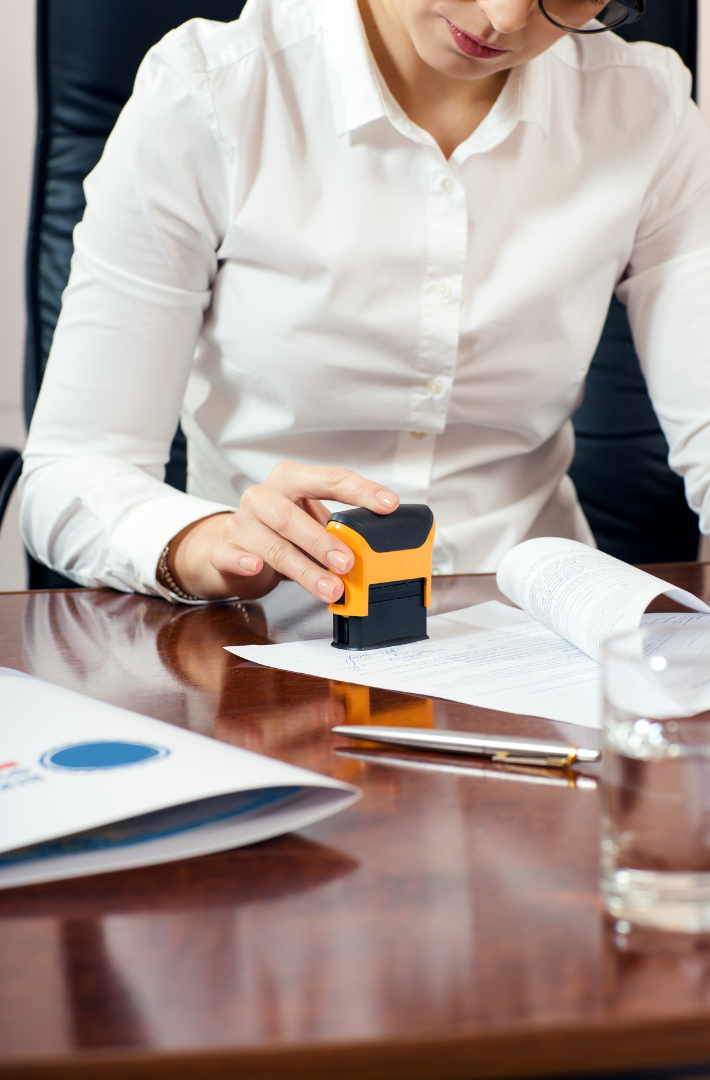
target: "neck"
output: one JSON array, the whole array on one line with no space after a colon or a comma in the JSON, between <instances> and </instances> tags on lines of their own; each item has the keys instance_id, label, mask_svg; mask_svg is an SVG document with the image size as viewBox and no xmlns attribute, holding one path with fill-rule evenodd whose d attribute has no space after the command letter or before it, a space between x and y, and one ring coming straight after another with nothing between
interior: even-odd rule
<instances>
[{"instance_id":1,"label":"neck","mask_svg":"<svg viewBox=\"0 0 710 1080\"><path fill-rule=\"evenodd\" d=\"M359 0L359 8L372 53L389 90L411 120L434 137L447 159L458 145L471 135L488 113L505 85L508 71L501 71L473 80L460 80L441 74L425 63L417 53L396 12L385 0Z\"/></svg>"}]
</instances>

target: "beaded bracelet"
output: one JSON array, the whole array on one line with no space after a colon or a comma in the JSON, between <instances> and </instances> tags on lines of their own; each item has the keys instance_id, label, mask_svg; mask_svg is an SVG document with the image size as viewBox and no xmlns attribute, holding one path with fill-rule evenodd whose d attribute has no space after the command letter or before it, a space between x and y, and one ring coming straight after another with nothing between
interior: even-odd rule
<instances>
[{"instance_id":1,"label":"beaded bracelet","mask_svg":"<svg viewBox=\"0 0 710 1080\"><path fill-rule=\"evenodd\" d=\"M173 577L169 569L168 565L169 545L166 545L161 554L158 564L156 576L159 583L165 587L178 598L187 601L201 601L203 598L187 593L178 586Z\"/></svg>"}]
</instances>

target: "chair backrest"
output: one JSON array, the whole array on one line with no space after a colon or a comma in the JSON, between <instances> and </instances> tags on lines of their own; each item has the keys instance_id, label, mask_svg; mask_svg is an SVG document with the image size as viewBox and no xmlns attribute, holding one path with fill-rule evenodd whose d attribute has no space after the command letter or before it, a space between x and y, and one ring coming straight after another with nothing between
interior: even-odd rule
<instances>
[{"instance_id":1,"label":"chair backrest","mask_svg":"<svg viewBox=\"0 0 710 1080\"><path fill-rule=\"evenodd\" d=\"M668 447L652 407L641 372L625 310L615 299L589 372L583 404L573 418L577 442L576 454L570 473L600 549L631 563L642 563L695 560L698 548L698 518L687 506L683 482L667 465ZM697 0L649 0L647 14L638 23L621 32L628 40L649 40L675 48L691 71L696 73L697 29Z\"/></svg>"},{"instance_id":2,"label":"chair backrest","mask_svg":"<svg viewBox=\"0 0 710 1080\"><path fill-rule=\"evenodd\" d=\"M83 180L99 160L107 138L132 89L138 67L148 49L173 28L196 16L226 22L237 18L245 0L120 0L119 4L100 0L37 0L37 54L38 122L26 262L27 332L24 377L24 404L28 426L36 403L69 273L72 250L72 231L84 212ZM185 441L178 427L165 480L184 490L186 480ZM74 583L30 560L29 588L66 587Z\"/></svg>"},{"instance_id":3,"label":"chair backrest","mask_svg":"<svg viewBox=\"0 0 710 1080\"><path fill-rule=\"evenodd\" d=\"M0 446L0 525L8 505L21 471L22 461L19 451L14 449Z\"/></svg>"}]
</instances>

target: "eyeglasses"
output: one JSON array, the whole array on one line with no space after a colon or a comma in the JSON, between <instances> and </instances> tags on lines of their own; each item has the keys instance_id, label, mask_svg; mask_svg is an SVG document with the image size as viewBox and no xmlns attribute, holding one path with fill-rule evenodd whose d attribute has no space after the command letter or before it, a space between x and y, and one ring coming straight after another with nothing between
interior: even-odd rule
<instances>
[{"instance_id":1,"label":"eyeglasses","mask_svg":"<svg viewBox=\"0 0 710 1080\"><path fill-rule=\"evenodd\" d=\"M540 11L548 21L559 28L569 32L583 34L594 34L603 32L636 22L645 12L645 0L612 0L606 4L601 0L538 0ZM600 26L586 26L593 18Z\"/></svg>"}]
</instances>

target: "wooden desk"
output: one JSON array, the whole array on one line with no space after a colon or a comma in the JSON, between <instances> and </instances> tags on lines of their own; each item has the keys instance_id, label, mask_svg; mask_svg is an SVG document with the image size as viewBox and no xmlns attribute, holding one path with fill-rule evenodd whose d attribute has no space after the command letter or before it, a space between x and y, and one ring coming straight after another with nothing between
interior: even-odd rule
<instances>
[{"instance_id":1,"label":"wooden desk","mask_svg":"<svg viewBox=\"0 0 710 1080\"><path fill-rule=\"evenodd\" d=\"M232 852L160 867L0 892L0 1077L36 1078L285 1078L355 1080L441 1080L525 1076L710 1061L710 953L694 941L639 940L621 951L597 897L598 789L573 785L569 776L396 752L401 764L385 764L383 750L359 757L340 753L346 741L329 733L334 723L375 721L551 735L568 726L270 671L223 652L222 644L325 636L329 630L327 610L288 584L260 604L175 608L157 600L104 591L0 594L0 662L111 702L362 785L366 797L354 807L300 833ZM496 596L491 576L436 579L435 610L445 611ZM710 596L710 566L663 567L664 577L705 597Z\"/></svg>"}]
</instances>

